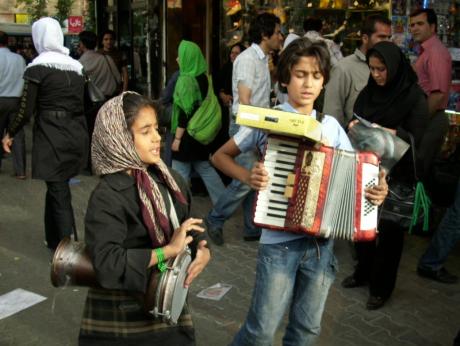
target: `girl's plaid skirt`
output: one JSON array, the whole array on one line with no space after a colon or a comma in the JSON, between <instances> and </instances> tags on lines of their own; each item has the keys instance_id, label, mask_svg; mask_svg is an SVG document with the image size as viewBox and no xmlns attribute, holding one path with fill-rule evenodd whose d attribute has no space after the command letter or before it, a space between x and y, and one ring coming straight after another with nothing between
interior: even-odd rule
<instances>
[{"instance_id":1,"label":"girl's plaid skirt","mask_svg":"<svg viewBox=\"0 0 460 346\"><path fill-rule=\"evenodd\" d=\"M186 303L176 326L171 326L145 312L141 302L132 292L124 291L90 288L86 301L80 330L79 345L146 345L195 345L194 331L192 319Z\"/></svg>"}]
</instances>

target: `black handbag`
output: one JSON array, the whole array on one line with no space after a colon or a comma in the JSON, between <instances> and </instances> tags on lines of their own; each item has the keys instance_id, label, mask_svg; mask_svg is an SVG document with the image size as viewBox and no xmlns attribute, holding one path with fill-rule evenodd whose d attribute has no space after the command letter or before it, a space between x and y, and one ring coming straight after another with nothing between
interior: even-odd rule
<instances>
[{"instance_id":1,"label":"black handbag","mask_svg":"<svg viewBox=\"0 0 460 346\"><path fill-rule=\"evenodd\" d=\"M404 227L408 227L411 234L412 228L423 221L423 230L428 232L429 222L429 213L431 202L425 191L424 185L418 178L416 168L416 163L415 146L413 136L409 133L412 160L414 171L414 178L415 183L410 183L390 178L388 183L389 187L389 191L380 211L380 218L392 221Z\"/></svg>"}]
</instances>

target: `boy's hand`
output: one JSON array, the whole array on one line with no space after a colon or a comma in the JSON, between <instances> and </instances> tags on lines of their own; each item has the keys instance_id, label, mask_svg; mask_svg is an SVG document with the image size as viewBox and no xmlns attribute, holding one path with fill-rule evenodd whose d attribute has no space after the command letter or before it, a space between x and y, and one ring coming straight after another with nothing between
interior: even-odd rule
<instances>
[{"instance_id":1,"label":"boy's hand","mask_svg":"<svg viewBox=\"0 0 460 346\"><path fill-rule=\"evenodd\" d=\"M201 240L197 247L196 257L190 265L187 272L188 274L186 279L184 283L184 287L189 287L192 282L203 270L209 262L211 258L210 250L206 246L206 240Z\"/></svg>"},{"instance_id":2,"label":"boy's hand","mask_svg":"<svg viewBox=\"0 0 460 346\"><path fill-rule=\"evenodd\" d=\"M385 170L381 169L379 173L379 184L365 190L365 195L368 200L373 204L379 206L382 204L386 197L388 193L388 186L385 178L386 174Z\"/></svg>"},{"instance_id":3,"label":"boy's hand","mask_svg":"<svg viewBox=\"0 0 460 346\"><path fill-rule=\"evenodd\" d=\"M252 189L257 190L263 190L267 187L269 180L268 172L265 169L264 165L260 162L256 162L253 167L250 173L248 184Z\"/></svg>"}]
</instances>

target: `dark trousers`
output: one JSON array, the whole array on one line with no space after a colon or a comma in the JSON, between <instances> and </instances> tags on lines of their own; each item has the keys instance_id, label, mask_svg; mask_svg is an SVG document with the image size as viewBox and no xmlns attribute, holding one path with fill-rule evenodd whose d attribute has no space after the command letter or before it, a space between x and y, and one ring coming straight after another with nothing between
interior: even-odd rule
<instances>
[{"instance_id":1,"label":"dark trousers","mask_svg":"<svg viewBox=\"0 0 460 346\"><path fill-rule=\"evenodd\" d=\"M21 176L25 175L26 169L26 157L25 136L24 131L22 128L14 137L12 148L13 167L15 174ZM6 131L10 122L16 115L18 111L19 107L20 97L0 97L0 136L2 139ZM1 161L3 154L3 150L4 149L0 148L0 168L1 166Z\"/></svg>"},{"instance_id":2,"label":"dark trousers","mask_svg":"<svg viewBox=\"0 0 460 346\"><path fill-rule=\"evenodd\" d=\"M377 240L372 242L361 242L355 244L357 258L358 262L355 269L354 276L356 280L369 282L369 291L371 295L387 298L391 296L395 286L398 268L402 253L404 240L404 229L394 222L382 219L379 223L379 232Z\"/></svg>"},{"instance_id":3,"label":"dark trousers","mask_svg":"<svg viewBox=\"0 0 460 346\"><path fill-rule=\"evenodd\" d=\"M71 193L68 181L61 182L46 182L47 188L45 204L45 213L44 217L45 225L45 235L47 244L49 248L55 249L61 240L65 237L70 237L73 233L75 236L75 240L77 240L74 215L71 200Z\"/></svg>"}]
</instances>

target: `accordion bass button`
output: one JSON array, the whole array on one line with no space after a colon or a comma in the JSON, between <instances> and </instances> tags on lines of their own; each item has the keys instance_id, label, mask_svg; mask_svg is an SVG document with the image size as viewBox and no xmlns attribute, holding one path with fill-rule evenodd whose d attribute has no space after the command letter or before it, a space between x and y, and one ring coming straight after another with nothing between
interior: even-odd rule
<instances>
[{"instance_id":1,"label":"accordion bass button","mask_svg":"<svg viewBox=\"0 0 460 346\"><path fill-rule=\"evenodd\" d=\"M293 187L292 186L288 186L285 188L284 195L287 198L292 198L294 191Z\"/></svg>"}]
</instances>

